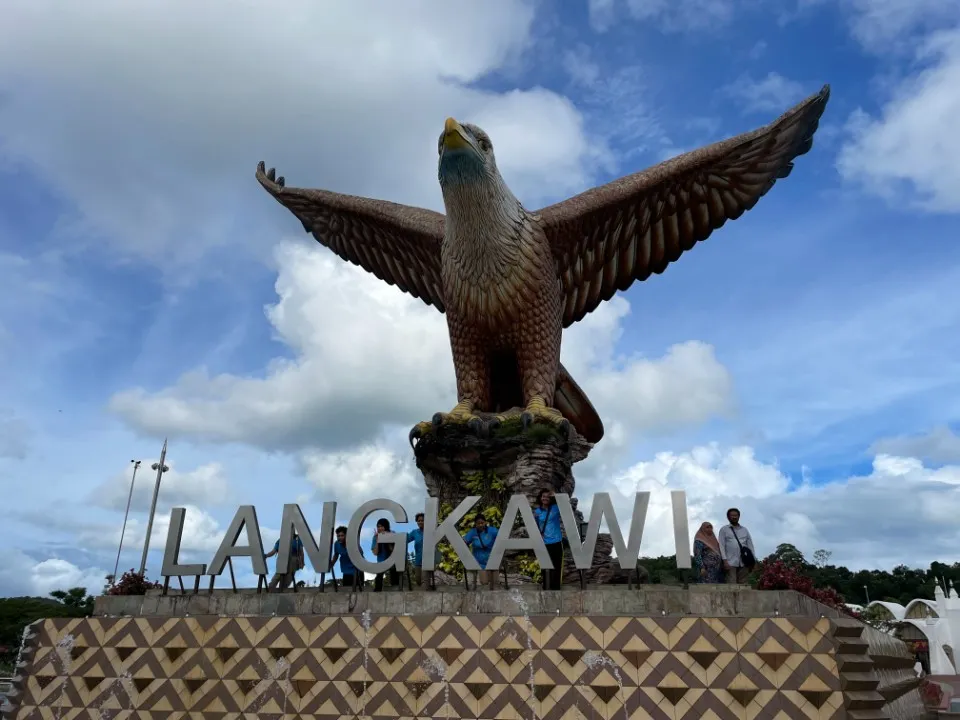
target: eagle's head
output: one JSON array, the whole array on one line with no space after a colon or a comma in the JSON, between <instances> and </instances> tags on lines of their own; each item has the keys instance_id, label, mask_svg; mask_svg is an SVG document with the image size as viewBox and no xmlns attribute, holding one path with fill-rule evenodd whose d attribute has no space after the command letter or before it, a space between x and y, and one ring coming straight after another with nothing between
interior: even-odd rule
<instances>
[{"instance_id":1,"label":"eagle's head","mask_svg":"<svg viewBox=\"0 0 960 720\"><path fill-rule=\"evenodd\" d=\"M452 118L448 118L438 142L439 163L438 172L439 180L445 200L449 200L452 193L469 188L479 190L479 186L502 185L502 180L497 167L492 144L488 135L481 128L467 123L461 124Z\"/></svg>"}]
</instances>

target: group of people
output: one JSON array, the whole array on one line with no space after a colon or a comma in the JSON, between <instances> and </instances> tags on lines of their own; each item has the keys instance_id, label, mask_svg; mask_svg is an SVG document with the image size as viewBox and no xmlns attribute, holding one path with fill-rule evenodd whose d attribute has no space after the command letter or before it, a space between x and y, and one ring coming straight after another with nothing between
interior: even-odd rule
<instances>
[{"instance_id":1,"label":"group of people","mask_svg":"<svg viewBox=\"0 0 960 720\"><path fill-rule=\"evenodd\" d=\"M560 589L564 542L560 517L553 490L544 488L539 494L532 512L555 569L543 570L543 589ZM492 587L496 584L497 571L487 569L492 548L499 530L489 523L483 513L474 517L474 526L462 537L481 569L472 573L474 588L485 585ZM336 527L331 566L339 561L342 586L350 588L362 589L366 580L365 575L356 565L346 546L347 527ZM406 546L413 545L413 582L420 588L426 583L434 587L432 572L422 570L424 513L418 513L415 517L416 528L406 533ZM304 547L301 539L295 533L291 541L291 552L287 573L275 573L268 585L269 589L285 589L295 583L295 573L305 567ZM395 540L387 541L383 536L392 531L389 519L380 517L369 548L379 563L390 558L394 550ZM377 574L374 579L374 592L383 591L385 580L389 586L399 585L399 573L395 567L390 567L386 572ZM269 558L279 553L279 539L265 558ZM435 567L440 561L440 550L435 548Z\"/></svg>"},{"instance_id":2,"label":"group of people","mask_svg":"<svg viewBox=\"0 0 960 720\"><path fill-rule=\"evenodd\" d=\"M715 535L712 523L704 522L694 537L693 561L698 583L722 583L743 584L756 563L754 545L749 531L740 524L740 511L734 507L727 511L728 523ZM561 589L564 539L559 510L552 489L545 488L538 495L533 508L533 517L554 569L543 569L541 583L544 590L557 590ZM472 572L474 589L483 586L495 587L497 580L497 569L486 569L498 531L482 513L474 518L474 526L462 537L481 570ZM336 527L331 564L340 563L341 581L345 588L362 589L366 579L364 573L358 569L346 547L347 527ZM416 527L405 534L406 546L413 545L413 582L420 588L426 582L433 588L432 572L423 570L424 513L418 513L415 518ZM285 589L295 582L295 573L306 566L302 541L295 533L291 542L291 555L286 574L276 573L268 585L270 589ZM395 538L388 542L384 536L392 531L389 519L380 517L369 548L379 563L389 559L394 550ZM399 585L399 571L391 566L386 572L377 574L374 580L374 592L382 592L385 580L391 586ZM279 552L279 540L265 557L271 557ZM435 565L440 562L439 549L435 549Z\"/></svg>"},{"instance_id":3,"label":"group of people","mask_svg":"<svg viewBox=\"0 0 960 720\"><path fill-rule=\"evenodd\" d=\"M719 534L715 534L712 523L705 521L695 535L693 547L693 563L697 578L697 582L707 584L744 584L756 564L755 549L750 531L740 524L740 510L732 507L726 513L728 524L720 529Z\"/></svg>"}]
</instances>

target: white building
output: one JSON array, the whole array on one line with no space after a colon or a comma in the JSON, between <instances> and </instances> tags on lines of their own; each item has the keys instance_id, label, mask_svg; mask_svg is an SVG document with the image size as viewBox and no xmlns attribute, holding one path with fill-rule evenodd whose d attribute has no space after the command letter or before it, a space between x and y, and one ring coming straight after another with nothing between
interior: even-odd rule
<instances>
[{"instance_id":1,"label":"white building","mask_svg":"<svg viewBox=\"0 0 960 720\"><path fill-rule=\"evenodd\" d=\"M955 650L960 642L960 598L951 580L946 591L939 583L935 586L935 600L915 599L905 607L897 603L877 601L869 603L868 608L881 608L880 615L887 621L896 625L895 635L906 641L925 640L929 648L927 662L930 674L951 676L960 673L957 664L958 658Z\"/></svg>"}]
</instances>

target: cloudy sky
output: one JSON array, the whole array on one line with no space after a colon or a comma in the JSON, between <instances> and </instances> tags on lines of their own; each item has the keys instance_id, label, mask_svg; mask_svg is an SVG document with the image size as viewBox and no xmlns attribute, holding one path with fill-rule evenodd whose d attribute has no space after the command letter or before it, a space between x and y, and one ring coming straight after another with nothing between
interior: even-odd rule
<instances>
[{"instance_id":1,"label":"cloudy sky","mask_svg":"<svg viewBox=\"0 0 960 720\"><path fill-rule=\"evenodd\" d=\"M707 143L761 126L828 82L834 91L813 150L754 210L716 234L663 274L616 297L565 335L563 358L604 416L608 434L578 471L578 495L610 490L625 512L635 490L654 492L644 552L670 553L669 489L687 489L693 526L737 504L762 553L790 541L808 553L827 547L837 563L874 567L960 560L960 222L960 6L953 0L506 0L448 4L288 1L281 7L263 3L7 0L0 24L0 475L6 509L0 528L0 593L40 593L81 583L94 591L114 564L133 458L155 463L165 435L171 444L149 566L156 575L170 506L187 505L186 555L208 562L237 504L254 503L272 545L284 502L297 502L319 523L320 501L336 499L344 512L385 491L415 511L424 492L404 440L410 425L454 404L454 383L444 317L323 250L253 180L256 163L263 158L295 185L366 195L443 210L436 174L436 139L448 114L481 125L493 139L502 173L531 210ZM139 474L121 568L138 565L153 473Z\"/></svg>"}]
</instances>

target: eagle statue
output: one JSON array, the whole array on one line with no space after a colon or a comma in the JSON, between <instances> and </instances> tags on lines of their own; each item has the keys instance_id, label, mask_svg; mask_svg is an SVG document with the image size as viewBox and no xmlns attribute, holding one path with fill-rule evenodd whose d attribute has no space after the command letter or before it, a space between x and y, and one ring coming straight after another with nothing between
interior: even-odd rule
<instances>
[{"instance_id":1,"label":"eagle statue","mask_svg":"<svg viewBox=\"0 0 960 720\"><path fill-rule=\"evenodd\" d=\"M589 399L560 362L562 331L632 284L660 272L730 219L737 219L792 170L794 158L808 152L829 98L829 85L767 126L684 154L532 213L511 192L498 170L490 137L480 127L448 118L438 142L438 172L446 213L322 190L286 187L283 179L259 162L256 176L262 187L299 219L305 230L336 254L446 314L456 378L458 404L448 413L439 412L410 431L411 444L437 426L461 424L480 434L519 412L524 427L542 421L569 432L570 425L591 444L601 440L604 425Z\"/></svg>"}]
</instances>

